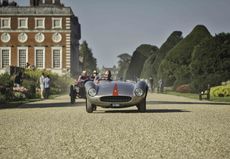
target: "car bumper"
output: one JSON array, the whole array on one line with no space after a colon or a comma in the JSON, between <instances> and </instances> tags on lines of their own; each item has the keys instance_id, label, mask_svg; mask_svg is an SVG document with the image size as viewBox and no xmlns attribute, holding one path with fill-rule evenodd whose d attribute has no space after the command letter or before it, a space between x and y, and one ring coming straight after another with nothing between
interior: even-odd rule
<instances>
[{"instance_id":1,"label":"car bumper","mask_svg":"<svg viewBox=\"0 0 230 159\"><path fill-rule=\"evenodd\" d=\"M144 98L143 96L140 97L136 96L132 96L130 100L128 101L123 102L121 101L118 102L114 101L113 102L109 101L101 101L101 97L103 96L95 96L93 97L87 96L87 100L92 104L96 105L97 106L108 108L119 108L132 106L136 105L141 102Z\"/></svg>"}]
</instances>

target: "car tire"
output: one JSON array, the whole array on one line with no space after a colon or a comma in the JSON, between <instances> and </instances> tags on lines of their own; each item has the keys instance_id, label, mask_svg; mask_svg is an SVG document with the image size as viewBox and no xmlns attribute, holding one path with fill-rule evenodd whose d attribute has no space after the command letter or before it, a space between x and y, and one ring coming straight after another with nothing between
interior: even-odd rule
<instances>
[{"instance_id":1,"label":"car tire","mask_svg":"<svg viewBox=\"0 0 230 159\"><path fill-rule=\"evenodd\" d=\"M75 102L75 97L73 96L70 97L71 103L72 104L76 103Z\"/></svg>"},{"instance_id":2,"label":"car tire","mask_svg":"<svg viewBox=\"0 0 230 159\"><path fill-rule=\"evenodd\" d=\"M96 107L96 106L92 104L86 99L86 110L88 113L92 113L94 111L94 107Z\"/></svg>"},{"instance_id":3,"label":"car tire","mask_svg":"<svg viewBox=\"0 0 230 159\"><path fill-rule=\"evenodd\" d=\"M70 88L70 100L71 104L74 104L75 102L76 97L74 87L73 89L73 85L71 85Z\"/></svg>"},{"instance_id":4,"label":"car tire","mask_svg":"<svg viewBox=\"0 0 230 159\"><path fill-rule=\"evenodd\" d=\"M146 98L144 98L137 106L139 112L145 112L146 110Z\"/></svg>"}]
</instances>

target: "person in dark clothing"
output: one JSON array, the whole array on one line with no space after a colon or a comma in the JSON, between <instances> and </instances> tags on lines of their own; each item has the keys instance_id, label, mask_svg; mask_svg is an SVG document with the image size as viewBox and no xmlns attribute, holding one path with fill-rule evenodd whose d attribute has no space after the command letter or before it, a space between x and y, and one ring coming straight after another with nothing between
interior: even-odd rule
<instances>
[{"instance_id":1,"label":"person in dark clothing","mask_svg":"<svg viewBox=\"0 0 230 159\"><path fill-rule=\"evenodd\" d=\"M103 80L112 81L111 77L112 77L111 71L110 70L106 70L104 74Z\"/></svg>"},{"instance_id":2,"label":"person in dark clothing","mask_svg":"<svg viewBox=\"0 0 230 159\"><path fill-rule=\"evenodd\" d=\"M99 78L98 74L96 70L94 70L92 76L91 74L90 80L95 81L99 79Z\"/></svg>"},{"instance_id":3,"label":"person in dark clothing","mask_svg":"<svg viewBox=\"0 0 230 159\"><path fill-rule=\"evenodd\" d=\"M15 80L14 82L16 87L20 87L20 86L22 82L22 73L20 72L16 75Z\"/></svg>"},{"instance_id":4,"label":"person in dark clothing","mask_svg":"<svg viewBox=\"0 0 230 159\"><path fill-rule=\"evenodd\" d=\"M88 76L86 71L82 71L82 73L77 80L76 83L77 84L84 82L88 80L89 80L89 76Z\"/></svg>"}]
</instances>

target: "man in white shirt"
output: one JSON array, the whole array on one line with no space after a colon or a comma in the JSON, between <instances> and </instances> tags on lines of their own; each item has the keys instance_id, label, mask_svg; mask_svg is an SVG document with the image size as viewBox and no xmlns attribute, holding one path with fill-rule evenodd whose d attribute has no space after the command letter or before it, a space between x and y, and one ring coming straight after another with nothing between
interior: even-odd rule
<instances>
[{"instance_id":1,"label":"man in white shirt","mask_svg":"<svg viewBox=\"0 0 230 159\"><path fill-rule=\"evenodd\" d=\"M45 94L44 92L45 95L45 97L44 95L45 99L49 99L48 98L50 94L50 79L48 74L44 79L43 82L44 80L44 88L45 92L44 90Z\"/></svg>"},{"instance_id":2,"label":"man in white shirt","mask_svg":"<svg viewBox=\"0 0 230 159\"><path fill-rule=\"evenodd\" d=\"M40 95L43 100L44 97L44 77L45 79L44 74L43 72L40 78L39 77L40 89Z\"/></svg>"}]
</instances>

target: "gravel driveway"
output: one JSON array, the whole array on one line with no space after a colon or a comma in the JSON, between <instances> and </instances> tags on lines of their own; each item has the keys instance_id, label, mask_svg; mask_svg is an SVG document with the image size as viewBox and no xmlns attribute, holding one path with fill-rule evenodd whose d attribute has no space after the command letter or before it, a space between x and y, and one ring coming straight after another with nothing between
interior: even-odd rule
<instances>
[{"instance_id":1,"label":"gravel driveway","mask_svg":"<svg viewBox=\"0 0 230 159\"><path fill-rule=\"evenodd\" d=\"M95 112L91 114L86 113L83 99L73 105L69 104L69 96L61 96L52 100L46 100L23 105L17 108L4 109L0 109L0 159L17 158L21 159L26 158L56 158L60 159L65 158L107 158L134 158L141 159L154 158L197 159L226 159L230 157L230 105L219 103L213 103L205 101L201 101L168 95L160 94L148 94L147 113L138 113L136 107L132 107L125 109L104 109L100 108Z\"/></svg>"}]
</instances>

